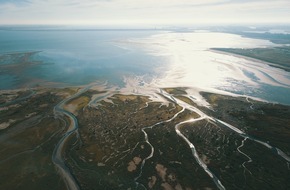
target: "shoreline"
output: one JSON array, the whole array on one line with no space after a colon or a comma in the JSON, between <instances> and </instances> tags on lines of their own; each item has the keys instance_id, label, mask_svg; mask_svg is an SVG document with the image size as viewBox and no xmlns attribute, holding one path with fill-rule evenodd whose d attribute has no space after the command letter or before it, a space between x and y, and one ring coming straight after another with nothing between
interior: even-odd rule
<instances>
[{"instance_id":1,"label":"shoreline","mask_svg":"<svg viewBox=\"0 0 290 190\"><path fill-rule=\"evenodd\" d=\"M263 60L257 58L244 55L237 53L230 52L226 50L221 50L218 48L212 48L207 51L209 51L220 54L228 55L233 56L239 58L245 59L250 61L257 62L263 64L265 64L269 66L283 70L287 72L290 72L290 68L288 67L286 67L277 63L274 63ZM237 49L235 48L229 48L232 49Z\"/></svg>"}]
</instances>

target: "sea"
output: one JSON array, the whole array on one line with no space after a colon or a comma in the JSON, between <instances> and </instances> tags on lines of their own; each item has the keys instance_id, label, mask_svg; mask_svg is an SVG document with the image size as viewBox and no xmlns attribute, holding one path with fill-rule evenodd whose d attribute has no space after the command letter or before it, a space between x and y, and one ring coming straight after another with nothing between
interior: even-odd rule
<instances>
[{"instance_id":1,"label":"sea","mask_svg":"<svg viewBox=\"0 0 290 190\"><path fill-rule=\"evenodd\" d=\"M261 61L214 51L212 48L263 48L280 46L267 40L243 37L237 34L220 32L193 30L181 31L171 30L96 29L34 26L28 27L1 27L0 29L0 90L9 90L22 88L45 87L64 87L85 85L96 82L103 82L121 89L128 86L128 81L138 80L134 85L145 88L184 87L219 93L229 93L248 96L271 102L290 105L290 73L284 70L272 67Z\"/></svg>"}]
</instances>

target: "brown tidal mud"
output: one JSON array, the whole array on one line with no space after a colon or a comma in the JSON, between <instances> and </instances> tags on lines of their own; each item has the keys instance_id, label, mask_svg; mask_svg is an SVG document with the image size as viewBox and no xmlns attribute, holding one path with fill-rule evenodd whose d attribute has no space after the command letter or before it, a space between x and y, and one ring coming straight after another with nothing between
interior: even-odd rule
<instances>
[{"instance_id":1,"label":"brown tidal mud","mask_svg":"<svg viewBox=\"0 0 290 190\"><path fill-rule=\"evenodd\" d=\"M218 179L226 189L289 189L290 170L289 163L271 149L244 136L216 121L220 120L229 123L249 136L260 140L280 149L286 156L290 156L289 138L290 130L290 107L286 106L256 101L245 97L234 97L202 92L201 94L210 105L211 109L200 106L186 96L185 88L169 88L163 90L179 101L173 101L164 96L165 104L161 102L153 102L149 96L135 95L111 94L95 103L93 99L103 95L105 91L87 90L63 104L63 108L77 118L78 131L69 137L64 146L63 157L66 165L81 189L145 189L218 189L213 180L196 160L188 143L177 134L176 126L188 141L194 145L199 158ZM69 97L78 92L78 88L70 89L35 89L33 94L29 91L8 91L0 93L0 123L2 127L0 131L0 189L66 189L66 186L52 160L53 152L56 146L71 124L71 120L66 115L55 117L54 109L62 100ZM201 111L184 108L184 105L192 106ZM206 117L201 118L200 111L213 118ZM191 119L195 122L183 122Z\"/></svg>"}]
</instances>

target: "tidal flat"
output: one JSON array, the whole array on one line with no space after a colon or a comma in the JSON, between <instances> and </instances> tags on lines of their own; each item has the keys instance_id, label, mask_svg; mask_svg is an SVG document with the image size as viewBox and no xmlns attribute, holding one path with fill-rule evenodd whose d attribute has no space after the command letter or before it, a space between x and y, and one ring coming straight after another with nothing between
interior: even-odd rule
<instances>
[{"instance_id":1,"label":"tidal flat","mask_svg":"<svg viewBox=\"0 0 290 190\"><path fill-rule=\"evenodd\" d=\"M1 152L0 189L63 189L67 187L73 189L238 189L290 189L289 179L290 175L289 159L290 155L289 139L290 129L290 106L276 104L257 101L246 97L236 97L204 92L199 93L212 106L206 107L197 104L186 92L186 88L166 88L157 93L159 100L153 100L150 96L134 94L126 94L119 92L110 92L98 87L92 88L77 87L53 89L39 88L28 90L1 91L0 98L1 105L0 118L1 127L0 134ZM60 155L55 154L56 150L60 151Z\"/></svg>"},{"instance_id":2,"label":"tidal flat","mask_svg":"<svg viewBox=\"0 0 290 190\"><path fill-rule=\"evenodd\" d=\"M289 72L290 70L290 61L289 63L290 57L290 47L288 46L278 46L280 47L264 48L243 49L235 48L213 48L213 50L239 55L243 56L247 58L253 58L255 59L264 61L271 66L283 69Z\"/></svg>"},{"instance_id":3,"label":"tidal flat","mask_svg":"<svg viewBox=\"0 0 290 190\"><path fill-rule=\"evenodd\" d=\"M131 190L136 189L176 190L205 189L290 189L290 135L290 98L290 76L287 70L288 50L286 46L280 47L267 40L245 38L239 35L213 32L121 31L74 31L70 30L50 31L10 31L2 30L0 37L0 80L0 137L0 189L70 189L74 190L111 189ZM245 53L242 57L234 51ZM279 60L287 65L278 65ZM220 52L226 49L230 52Z\"/></svg>"}]
</instances>

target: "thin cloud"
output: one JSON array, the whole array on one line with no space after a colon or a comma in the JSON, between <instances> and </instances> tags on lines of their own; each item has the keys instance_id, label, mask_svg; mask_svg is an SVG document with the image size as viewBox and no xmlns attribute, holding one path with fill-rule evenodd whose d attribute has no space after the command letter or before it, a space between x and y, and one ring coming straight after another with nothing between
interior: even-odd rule
<instances>
[{"instance_id":1,"label":"thin cloud","mask_svg":"<svg viewBox=\"0 0 290 190\"><path fill-rule=\"evenodd\" d=\"M284 0L277 0L275 1L265 0L203 0L115 0L52 0L48 1L44 0L28 0L24 1L16 0L2 0L0 4L0 24L54 24L102 24L106 23L113 24L132 24L136 23L140 24L144 23L161 24L181 24L208 23L218 23L229 22L233 23L240 22L266 22L271 20L271 22L290 22L290 1Z\"/></svg>"}]
</instances>

